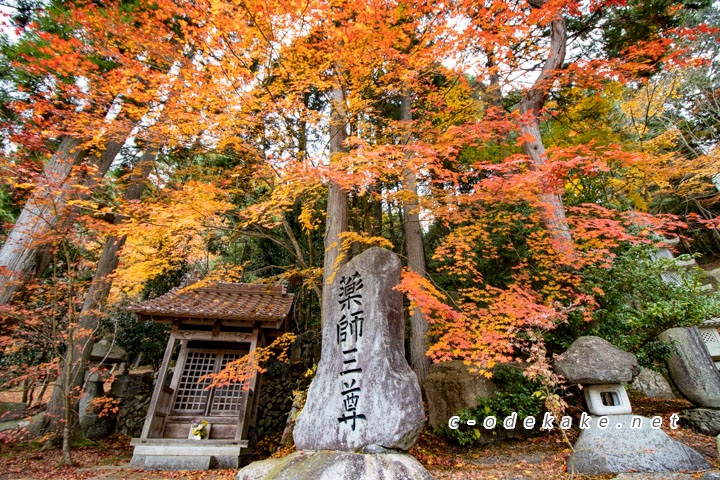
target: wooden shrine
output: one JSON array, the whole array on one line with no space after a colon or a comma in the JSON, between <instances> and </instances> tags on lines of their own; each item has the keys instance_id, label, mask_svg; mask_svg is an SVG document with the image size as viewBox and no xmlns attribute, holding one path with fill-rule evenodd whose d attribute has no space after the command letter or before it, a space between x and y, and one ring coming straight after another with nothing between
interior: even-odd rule
<instances>
[{"instance_id":1,"label":"wooden shrine","mask_svg":"<svg viewBox=\"0 0 720 480\"><path fill-rule=\"evenodd\" d=\"M238 466L240 454L247 450L249 429L254 426L261 380L257 374L244 389L241 383L207 389L210 381L198 381L206 374L219 372L229 363L271 342L273 338L286 331L294 296L287 293L285 284L272 286L232 283L216 283L204 286L177 288L158 298L132 305L129 310L137 313L138 321L148 320L170 324L172 328L140 438L133 439L134 450L132 462L134 466L157 469L186 469L233 468ZM208 423L206 439L193 439L192 428L204 420Z\"/></svg>"}]
</instances>

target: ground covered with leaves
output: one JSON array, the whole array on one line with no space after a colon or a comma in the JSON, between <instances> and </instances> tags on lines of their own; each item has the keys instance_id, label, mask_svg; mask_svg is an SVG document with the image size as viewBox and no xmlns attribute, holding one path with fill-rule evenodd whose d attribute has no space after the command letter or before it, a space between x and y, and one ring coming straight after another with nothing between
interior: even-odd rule
<instances>
[{"instance_id":1,"label":"ground covered with leaves","mask_svg":"<svg viewBox=\"0 0 720 480\"><path fill-rule=\"evenodd\" d=\"M541 434L524 440L508 441L483 446L463 447L451 444L441 436L425 430L410 453L420 460L438 480L450 479L529 480L579 478L566 472L565 461L572 450L559 431ZM61 465L60 449L45 449L39 444L0 444L0 480L24 480L50 478L57 480L91 479L96 480L130 480L189 479L232 480L238 471L233 469L198 472L149 472L133 468L128 465L132 452L128 437L115 436L92 445L76 447L73 452L76 465L71 467ZM665 427L667 434L701 452L714 466L718 466L717 439L680 428L673 430ZM662 415L664 427L668 425L670 415L690 406L688 402L638 398L633 397L632 402L636 414L648 416ZM571 444L577 439L578 431L569 430L568 435ZM278 456L289 454L291 449L274 454ZM602 476L597 478L610 478L613 476Z\"/></svg>"},{"instance_id":2,"label":"ground covered with leaves","mask_svg":"<svg viewBox=\"0 0 720 480\"><path fill-rule=\"evenodd\" d=\"M29 480L33 479L78 480L92 479L101 480L130 480L189 479L228 480L234 478L237 470L217 470L205 472L148 472L130 467L128 463L132 455L132 448L127 437L113 436L108 439L99 441L92 445L73 448L73 459L76 463L73 467L61 465L61 452L59 448L45 449L41 444L35 443L12 445L0 444L0 480Z\"/></svg>"},{"instance_id":3,"label":"ground covered with leaves","mask_svg":"<svg viewBox=\"0 0 720 480\"><path fill-rule=\"evenodd\" d=\"M443 438L425 431L419 441L411 450L412 454L422 462L437 479L529 480L582 478L584 476L573 475L566 471L566 461L571 452L571 447L557 429L554 433L545 433L520 441L507 441L481 447L461 447L447 443ZM675 430L669 428L671 414L693 406L687 401L672 401L633 396L631 400L634 414L651 417L657 415L663 417L663 430L675 439L682 442L700 452L713 466L718 467L718 448L716 438L696 433L681 427ZM567 440L573 445L579 434L578 430L567 430ZM605 476L592 476L591 478L612 478L613 474ZM577 425L577 419L573 419L573 425Z\"/></svg>"}]
</instances>

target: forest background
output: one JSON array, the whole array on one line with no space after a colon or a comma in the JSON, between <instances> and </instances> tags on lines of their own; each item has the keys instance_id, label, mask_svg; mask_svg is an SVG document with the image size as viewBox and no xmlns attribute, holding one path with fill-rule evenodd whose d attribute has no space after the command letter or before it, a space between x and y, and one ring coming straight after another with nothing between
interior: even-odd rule
<instances>
[{"instance_id":1,"label":"forest background","mask_svg":"<svg viewBox=\"0 0 720 480\"><path fill-rule=\"evenodd\" d=\"M46 431L61 432L69 463L77 406L93 340L108 333L133 357L157 366L167 332L157 325L137 323L125 309L129 303L162 295L192 272L207 281L287 281L296 296L291 328L297 334L321 325L324 288L340 265L370 245L394 249L407 265L399 289L407 295L408 357L421 382L431 362L458 359L488 374L497 362L529 361L528 375L544 385L547 408L563 408L561 385L548 362L581 334L596 334L637 355L644 366L659 368L670 351L654 338L668 327L695 324L720 313L719 295L703 291L698 276L688 271L677 284L662 281L661 274L674 266L651 259L666 237L681 236L680 249L712 263L720 253L718 192L720 108L719 6L708 1L386 1L345 2L316 0L208 1L156 0L69 2L22 0L3 4L5 28L0 44L1 121L0 193L3 245L0 251L0 359L4 383L21 385L30 404L50 382L56 384L46 415Z\"/></svg>"}]
</instances>

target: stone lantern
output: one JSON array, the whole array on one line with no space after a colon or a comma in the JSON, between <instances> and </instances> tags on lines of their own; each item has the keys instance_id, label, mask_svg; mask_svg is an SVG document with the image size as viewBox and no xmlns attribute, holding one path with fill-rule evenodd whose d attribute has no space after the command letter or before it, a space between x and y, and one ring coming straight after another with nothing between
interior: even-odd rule
<instances>
[{"instance_id":1,"label":"stone lantern","mask_svg":"<svg viewBox=\"0 0 720 480\"><path fill-rule=\"evenodd\" d=\"M591 415L585 425L581 425L581 432L568 461L568 472L599 475L629 472L670 472L703 470L710 466L698 452L671 438L660 429L661 417L649 418L633 415L629 399L624 384L632 381L641 371L634 355L619 349L600 337L586 336L577 339L554 365L556 370L571 383L583 386L586 402Z\"/></svg>"},{"instance_id":2,"label":"stone lantern","mask_svg":"<svg viewBox=\"0 0 720 480\"><path fill-rule=\"evenodd\" d=\"M640 368L634 355L619 349L600 337L594 336L583 336L576 340L555 364L556 370L566 378L569 383L582 385L586 402L591 415L605 415L628 414L632 413L630 402L623 383L628 383L640 373Z\"/></svg>"}]
</instances>

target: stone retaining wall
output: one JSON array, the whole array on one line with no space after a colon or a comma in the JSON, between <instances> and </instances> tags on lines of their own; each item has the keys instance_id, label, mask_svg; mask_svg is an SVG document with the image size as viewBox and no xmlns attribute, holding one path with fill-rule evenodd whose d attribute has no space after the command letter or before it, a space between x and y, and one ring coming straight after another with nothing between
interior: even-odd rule
<instances>
[{"instance_id":1,"label":"stone retaining wall","mask_svg":"<svg viewBox=\"0 0 720 480\"><path fill-rule=\"evenodd\" d=\"M256 443L267 437L283 433L293 400L293 391L299 388L307 388L311 379L304 379L303 374L319 360L320 352L320 335L318 331L310 331L297 337L291 348L289 355L290 363L283 363L273 359L269 360L265 366L266 371L263 375L255 430L251 442Z\"/></svg>"},{"instance_id":2,"label":"stone retaining wall","mask_svg":"<svg viewBox=\"0 0 720 480\"><path fill-rule=\"evenodd\" d=\"M282 432L285 426L286 420L292 406L292 393L296 386L297 375L296 368L275 361L271 361L267 371L263 376L253 441L255 442Z\"/></svg>"},{"instance_id":3,"label":"stone retaining wall","mask_svg":"<svg viewBox=\"0 0 720 480\"><path fill-rule=\"evenodd\" d=\"M131 397L124 398L120 401L116 424L116 432L132 438L136 438L140 436L151 399L151 394L142 394Z\"/></svg>"}]
</instances>

